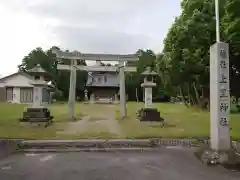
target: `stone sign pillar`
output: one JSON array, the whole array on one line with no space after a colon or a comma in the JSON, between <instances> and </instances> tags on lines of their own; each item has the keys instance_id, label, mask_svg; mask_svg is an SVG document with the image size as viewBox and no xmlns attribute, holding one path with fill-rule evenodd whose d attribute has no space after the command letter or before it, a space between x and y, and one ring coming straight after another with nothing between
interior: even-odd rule
<instances>
[{"instance_id":1,"label":"stone sign pillar","mask_svg":"<svg viewBox=\"0 0 240 180\"><path fill-rule=\"evenodd\" d=\"M157 73L153 71L152 72L150 67L148 67L144 73L143 71L142 75L146 76L144 78L144 83L141 84L141 85L144 89L144 98L145 104L144 108L140 109L139 114L140 121L163 121L163 118L160 117L160 112L158 112L157 108L155 108L152 102L152 88L155 87L156 87L156 83L153 82L153 77L157 75Z\"/></svg>"},{"instance_id":2,"label":"stone sign pillar","mask_svg":"<svg viewBox=\"0 0 240 180\"><path fill-rule=\"evenodd\" d=\"M230 138L229 118L230 104L230 99L229 76L229 47L227 43L218 42L210 47L210 99L211 99L210 103L211 125L211 149L218 151L225 151L230 150L231 145Z\"/></svg>"}]
</instances>

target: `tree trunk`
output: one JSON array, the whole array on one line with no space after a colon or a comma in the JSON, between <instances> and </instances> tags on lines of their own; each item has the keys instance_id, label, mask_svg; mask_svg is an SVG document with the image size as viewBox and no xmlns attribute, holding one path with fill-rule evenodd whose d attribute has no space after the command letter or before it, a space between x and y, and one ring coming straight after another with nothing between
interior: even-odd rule
<instances>
[{"instance_id":1,"label":"tree trunk","mask_svg":"<svg viewBox=\"0 0 240 180\"><path fill-rule=\"evenodd\" d=\"M136 96L137 104L139 102L138 91L137 87L136 89Z\"/></svg>"},{"instance_id":2,"label":"tree trunk","mask_svg":"<svg viewBox=\"0 0 240 180\"><path fill-rule=\"evenodd\" d=\"M183 99L184 103L186 107L189 107L188 103L186 101L185 96L183 92L182 86L180 84L179 88L180 94Z\"/></svg>"},{"instance_id":3,"label":"tree trunk","mask_svg":"<svg viewBox=\"0 0 240 180\"><path fill-rule=\"evenodd\" d=\"M188 86L188 96L191 107L192 106L195 104L195 99L192 93L191 88L191 84L186 85Z\"/></svg>"},{"instance_id":4,"label":"tree trunk","mask_svg":"<svg viewBox=\"0 0 240 180\"><path fill-rule=\"evenodd\" d=\"M202 106L201 105L200 97L198 91L196 87L196 83L194 81L193 86L193 87L196 97L196 99L198 106Z\"/></svg>"}]
</instances>

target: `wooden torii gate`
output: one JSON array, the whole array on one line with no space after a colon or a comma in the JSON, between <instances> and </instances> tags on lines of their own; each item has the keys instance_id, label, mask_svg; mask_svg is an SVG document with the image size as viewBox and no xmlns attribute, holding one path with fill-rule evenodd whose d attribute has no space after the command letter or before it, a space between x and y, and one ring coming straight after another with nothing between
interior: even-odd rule
<instances>
[{"instance_id":1,"label":"wooden torii gate","mask_svg":"<svg viewBox=\"0 0 240 180\"><path fill-rule=\"evenodd\" d=\"M72 52L67 52L61 51L57 49L52 49L52 52L55 53L57 58L62 60L67 59L71 61L71 65L58 64L56 69L63 70L70 70L70 79L69 98L68 102L69 110L69 118L72 119L74 118L74 108L75 100L76 78L76 70L91 71L115 72L119 72L120 80L120 95L121 113L121 117L124 118L127 116L126 102L125 83L125 76L124 72L136 72L136 67L126 67L125 68L124 63L128 61L137 61L139 57L135 54L122 55L118 54L83 54L79 52L76 51ZM100 67L92 66L87 66L77 65L77 60L92 60L97 61L95 60L104 61L115 61L119 62L119 66L118 67L112 66L98 66Z\"/></svg>"}]
</instances>

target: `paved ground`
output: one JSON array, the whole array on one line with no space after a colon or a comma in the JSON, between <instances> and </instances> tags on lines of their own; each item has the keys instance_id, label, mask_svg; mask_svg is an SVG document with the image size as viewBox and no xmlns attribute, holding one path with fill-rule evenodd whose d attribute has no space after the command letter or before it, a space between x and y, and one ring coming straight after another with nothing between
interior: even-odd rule
<instances>
[{"instance_id":1,"label":"paved ground","mask_svg":"<svg viewBox=\"0 0 240 180\"><path fill-rule=\"evenodd\" d=\"M191 149L162 149L158 152L149 152L129 153L131 152L117 153L79 153L45 154L17 154L0 161L0 179L3 180L69 180L156 180L160 179L167 180L177 180L181 179L186 180L211 180L215 179L222 180L240 180L240 172L233 172L220 167L207 167L199 162L194 156Z\"/></svg>"}]
</instances>

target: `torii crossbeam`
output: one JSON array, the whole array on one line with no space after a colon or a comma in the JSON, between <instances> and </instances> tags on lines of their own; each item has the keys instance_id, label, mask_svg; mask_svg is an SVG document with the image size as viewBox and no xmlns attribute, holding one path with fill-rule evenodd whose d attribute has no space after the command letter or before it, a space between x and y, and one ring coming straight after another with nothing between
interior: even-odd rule
<instances>
[{"instance_id":1,"label":"torii crossbeam","mask_svg":"<svg viewBox=\"0 0 240 180\"><path fill-rule=\"evenodd\" d=\"M76 77L76 70L91 71L115 72L119 71L120 81L120 102L122 107L121 110L121 115L124 119L127 115L126 103L125 82L125 76L124 72L136 72L136 67L125 67L124 64L127 61L137 61L139 57L135 54L129 54L125 55L119 54L83 54L79 52L76 51L72 52L67 52L61 51L57 49L52 49L52 52L56 54L57 58L62 60L66 59L71 60L71 65L58 64L57 69L62 70L70 70L71 74L70 75L70 79L69 100L68 102L69 106L69 117L70 119L74 119L74 107L75 99ZM115 61L119 62L119 66L118 67L112 66L98 66L100 67L92 66L85 66L77 65L76 60L92 60L97 61L95 60L104 61Z\"/></svg>"}]
</instances>

